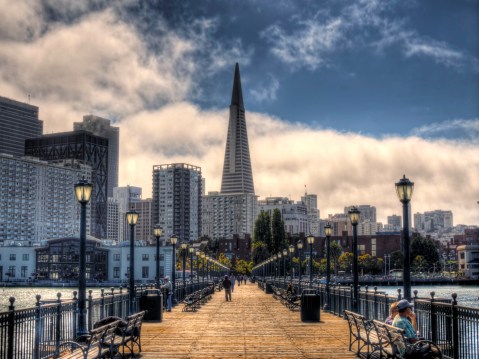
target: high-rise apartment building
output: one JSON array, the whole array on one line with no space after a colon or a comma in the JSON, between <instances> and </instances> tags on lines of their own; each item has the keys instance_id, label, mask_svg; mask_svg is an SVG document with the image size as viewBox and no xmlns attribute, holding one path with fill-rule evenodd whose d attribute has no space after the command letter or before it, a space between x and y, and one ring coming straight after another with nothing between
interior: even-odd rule
<instances>
[{"instance_id":1,"label":"high-rise apartment building","mask_svg":"<svg viewBox=\"0 0 479 359\"><path fill-rule=\"evenodd\" d=\"M92 169L91 181L93 186L91 199L92 211L91 235L99 239L107 239L107 198L108 176L108 139L94 135L90 132L86 131L76 131L44 135L40 137L25 140L25 155L35 157L47 161L55 161L67 159L75 159L81 161L85 164L90 165Z\"/></svg>"},{"instance_id":2,"label":"high-rise apartment building","mask_svg":"<svg viewBox=\"0 0 479 359\"><path fill-rule=\"evenodd\" d=\"M247 234L252 234L257 212L257 197L254 193L254 187L249 148L241 83L238 63L236 63L229 116L229 121L224 161L221 192L209 192L203 199L203 234L215 239L232 239L234 235L238 235L240 239L245 239Z\"/></svg>"},{"instance_id":3,"label":"high-rise apartment building","mask_svg":"<svg viewBox=\"0 0 479 359\"><path fill-rule=\"evenodd\" d=\"M142 197L142 188L128 185L124 187L115 187L113 190L113 201L117 202L118 210L118 236L116 240L119 242L129 241L129 233L128 225L126 221L126 213L132 208L134 203L140 202Z\"/></svg>"},{"instance_id":4,"label":"high-rise apartment building","mask_svg":"<svg viewBox=\"0 0 479 359\"><path fill-rule=\"evenodd\" d=\"M152 216L152 199L143 199L136 202L131 203L131 209L139 213L137 225L135 227L135 240L139 241L143 241L145 243L153 243L153 227L151 222Z\"/></svg>"},{"instance_id":5,"label":"high-rise apartment building","mask_svg":"<svg viewBox=\"0 0 479 359\"><path fill-rule=\"evenodd\" d=\"M80 223L80 206L77 201L74 192L74 185L82 178L91 179L91 167L80 163L75 160L66 160L53 164L33 158L12 156L0 153L0 241L39 241L78 235ZM90 226L91 205L87 205L87 231Z\"/></svg>"},{"instance_id":6,"label":"high-rise apartment building","mask_svg":"<svg viewBox=\"0 0 479 359\"><path fill-rule=\"evenodd\" d=\"M152 225L160 225L163 229L163 238L166 239L175 234L179 241L192 241L198 238L201 234L202 183L202 175L200 167L195 166L183 163L153 165L153 186Z\"/></svg>"},{"instance_id":7,"label":"high-rise apartment building","mask_svg":"<svg viewBox=\"0 0 479 359\"><path fill-rule=\"evenodd\" d=\"M367 221L372 222L376 222L376 207L368 205L360 205L355 207L360 211L360 217L359 222L365 222ZM349 210L354 206L349 206L344 208L344 212L347 216Z\"/></svg>"},{"instance_id":8,"label":"high-rise apartment building","mask_svg":"<svg viewBox=\"0 0 479 359\"><path fill-rule=\"evenodd\" d=\"M119 241L120 216L119 213L119 202L112 197L107 198L107 240L113 242Z\"/></svg>"},{"instance_id":9,"label":"high-rise apartment building","mask_svg":"<svg viewBox=\"0 0 479 359\"><path fill-rule=\"evenodd\" d=\"M94 115L85 115L83 118L83 122L74 122L74 131L85 130L90 132L97 136L107 138L108 140L108 174L107 197L113 197L113 188L118 187L119 167L119 134L120 130L119 127L115 127L111 126L111 121Z\"/></svg>"},{"instance_id":10,"label":"high-rise apartment building","mask_svg":"<svg viewBox=\"0 0 479 359\"><path fill-rule=\"evenodd\" d=\"M267 197L263 200L258 200L258 210L268 212L271 218L275 209L279 209L281 213L285 228L285 231L291 235L298 235L300 232L308 236L310 232L310 227L308 217L309 217L307 207L303 201L295 202L284 197Z\"/></svg>"},{"instance_id":11,"label":"high-rise apartment building","mask_svg":"<svg viewBox=\"0 0 479 359\"><path fill-rule=\"evenodd\" d=\"M419 231L423 231L430 232L442 229L449 229L453 227L453 215L452 211L435 210L433 211L428 211L423 213L414 213L414 227Z\"/></svg>"},{"instance_id":12,"label":"high-rise apartment building","mask_svg":"<svg viewBox=\"0 0 479 359\"><path fill-rule=\"evenodd\" d=\"M388 229L392 231L400 231L402 227L402 216L394 215L390 215L392 216L387 216L387 221Z\"/></svg>"},{"instance_id":13,"label":"high-rise apartment building","mask_svg":"<svg viewBox=\"0 0 479 359\"><path fill-rule=\"evenodd\" d=\"M23 156L25 151L25 140L29 138L41 136L43 132L43 121L38 120L39 109L35 106L9 99L4 97L0 97L0 153L10 154L16 156Z\"/></svg>"},{"instance_id":14,"label":"high-rise apartment building","mask_svg":"<svg viewBox=\"0 0 479 359\"><path fill-rule=\"evenodd\" d=\"M307 235L311 234L314 236L319 236L324 234L320 230L319 217L320 219L320 212L317 206L317 194L309 194L305 193L305 195L301 197L301 201L305 204L307 209L308 223L308 231L304 233Z\"/></svg>"}]
</instances>

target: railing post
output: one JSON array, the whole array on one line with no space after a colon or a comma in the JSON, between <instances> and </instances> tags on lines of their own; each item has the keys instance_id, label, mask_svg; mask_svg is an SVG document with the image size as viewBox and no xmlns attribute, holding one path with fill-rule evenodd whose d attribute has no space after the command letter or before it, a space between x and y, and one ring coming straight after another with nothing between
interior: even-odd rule
<instances>
[{"instance_id":1,"label":"railing post","mask_svg":"<svg viewBox=\"0 0 479 359\"><path fill-rule=\"evenodd\" d=\"M348 310L352 310L353 304L353 284L350 284L350 302L348 308Z\"/></svg>"},{"instance_id":2,"label":"railing post","mask_svg":"<svg viewBox=\"0 0 479 359\"><path fill-rule=\"evenodd\" d=\"M453 292L452 297L452 329L453 333L452 337L453 341L453 358L455 359L459 359L459 335L458 330L459 332L458 322L457 303L456 298L457 300L457 294Z\"/></svg>"},{"instance_id":3,"label":"railing post","mask_svg":"<svg viewBox=\"0 0 479 359\"><path fill-rule=\"evenodd\" d=\"M123 291L122 293L123 288L120 284L119 291L120 298L119 313L119 317L122 318L123 318L123 307L124 303L123 298Z\"/></svg>"},{"instance_id":4,"label":"railing post","mask_svg":"<svg viewBox=\"0 0 479 359\"><path fill-rule=\"evenodd\" d=\"M73 315L73 336L75 339L78 335L77 334L77 319L79 314L78 311L78 300L77 296L78 292L77 291L73 291L73 313L75 313L75 315Z\"/></svg>"},{"instance_id":5,"label":"railing post","mask_svg":"<svg viewBox=\"0 0 479 359\"><path fill-rule=\"evenodd\" d=\"M435 292L433 291L431 292L430 293L431 297L430 306L430 310L431 330L431 341L435 343L437 342L437 324L436 309L434 304L434 300Z\"/></svg>"},{"instance_id":6,"label":"railing post","mask_svg":"<svg viewBox=\"0 0 479 359\"><path fill-rule=\"evenodd\" d=\"M91 330L92 330L93 326L93 305L92 290L89 290L88 301L88 329Z\"/></svg>"},{"instance_id":7,"label":"railing post","mask_svg":"<svg viewBox=\"0 0 479 359\"><path fill-rule=\"evenodd\" d=\"M35 320L35 329L34 350L34 359L40 359L40 340L42 331L41 330L41 308L40 303L41 295L36 295L36 299Z\"/></svg>"},{"instance_id":8,"label":"railing post","mask_svg":"<svg viewBox=\"0 0 479 359\"><path fill-rule=\"evenodd\" d=\"M111 292L111 304L109 314L110 316L114 316L115 312L114 314L114 287L112 287L110 288Z\"/></svg>"},{"instance_id":9,"label":"railing post","mask_svg":"<svg viewBox=\"0 0 479 359\"><path fill-rule=\"evenodd\" d=\"M15 315L15 311L14 304L15 300L14 296L9 298L10 305L8 309L9 309L8 324L8 330L7 351L7 358L9 359L13 359L14 357L14 326L15 322L14 319Z\"/></svg>"},{"instance_id":10,"label":"railing post","mask_svg":"<svg viewBox=\"0 0 479 359\"><path fill-rule=\"evenodd\" d=\"M398 292L397 301L400 301L402 298L401 292L401 288L398 288L397 291Z\"/></svg>"},{"instance_id":11,"label":"railing post","mask_svg":"<svg viewBox=\"0 0 479 359\"><path fill-rule=\"evenodd\" d=\"M382 317L379 314L378 301L378 297L377 288L375 285L374 290L374 315L372 319L379 319Z\"/></svg>"},{"instance_id":12,"label":"railing post","mask_svg":"<svg viewBox=\"0 0 479 359\"><path fill-rule=\"evenodd\" d=\"M370 319L369 316L369 311L368 294L368 285L366 285L365 288L366 292L365 293L365 312L364 317L365 315L366 319Z\"/></svg>"},{"instance_id":13,"label":"railing post","mask_svg":"<svg viewBox=\"0 0 479 359\"><path fill-rule=\"evenodd\" d=\"M104 296L105 296L104 292L104 288L101 288L101 292L100 307L100 319L103 319L104 317L105 300Z\"/></svg>"},{"instance_id":14,"label":"railing post","mask_svg":"<svg viewBox=\"0 0 479 359\"><path fill-rule=\"evenodd\" d=\"M356 300L357 310L359 314L363 314L363 311L361 309L361 287L362 286L358 285L357 290L357 296Z\"/></svg>"},{"instance_id":15,"label":"railing post","mask_svg":"<svg viewBox=\"0 0 479 359\"><path fill-rule=\"evenodd\" d=\"M55 355L58 356L59 354L59 348L61 341L61 329L62 309L61 298L61 294L59 291L57 294L57 313L56 317L55 336Z\"/></svg>"}]
</instances>

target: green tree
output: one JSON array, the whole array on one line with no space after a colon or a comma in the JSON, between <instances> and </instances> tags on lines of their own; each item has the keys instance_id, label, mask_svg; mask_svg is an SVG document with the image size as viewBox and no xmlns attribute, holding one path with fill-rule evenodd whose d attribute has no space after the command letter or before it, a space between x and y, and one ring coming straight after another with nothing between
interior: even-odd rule
<instances>
[{"instance_id":1,"label":"green tree","mask_svg":"<svg viewBox=\"0 0 479 359\"><path fill-rule=\"evenodd\" d=\"M339 265L342 271L348 271L352 270L351 268L353 261L353 254L349 252L345 252L341 254L339 258Z\"/></svg>"},{"instance_id":2,"label":"green tree","mask_svg":"<svg viewBox=\"0 0 479 359\"><path fill-rule=\"evenodd\" d=\"M343 251L341 247L336 241L332 241L330 244L330 259L331 263L330 264L331 268L333 268L335 274L337 275L337 273L339 265L339 259Z\"/></svg>"},{"instance_id":3,"label":"green tree","mask_svg":"<svg viewBox=\"0 0 479 359\"><path fill-rule=\"evenodd\" d=\"M224 253L221 253L218 257L218 261L222 264L230 268L232 264L230 259L227 258Z\"/></svg>"},{"instance_id":4,"label":"green tree","mask_svg":"<svg viewBox=\"0 0 479 359\"><path fill-rule=\"evenodd\" d=\"M282 251L286 246L286 235L284 226L284 222L282 219L281 211L277 208L273 210L271 222L271 230L272 246L271 253L277 253Z\"/></svg>"},{"instance_id":5,"label":"green tree","mask_svg":"<svg viewBox=\"0 0 479 359\"><path fill-rule=\"evenodd\" d=\"M392 252L390 256L390 263L391 269L402 269L403 267L403 255L402 251L394 251L396 252Z\"/></svg>"},{"instance_id":6,"label":"green tree","mask_svg":"<svg viewBox=\"0 0 479 359\"><path fill-rule=\"evenodd\" d=\"M270 257L270 253L267 248L265 243L257 241L252 243L252 254L253 264L257 264L269 258Z\"/></svg>"},{"instance_id":7,"label":"green tree","mask_svg":"<svg viewBox=\"0 0 479 359\"><path fill-rule=\"evenodd\" d=\"M418 256L422 256L426 262L426 268L427 266L431 267L439 262L439 254L437 249L433 240L429 238L424 238L418 235L414 237L414 238L411 244L411 261Z\"/></svg>"},{"instance_id":8,"label":"green tree","mask_svg":"<svg viewBox=\"0 0 479 359\"><path fill-rule=\"evenodd\" d=\"M255 222L254 231L253 242L252 247L255 247L258 243L262 243L266 246L266 250L270 253L269 254L273 253L272 239L271 232L271 219L269 213L265 211L261 211L258 216Z\"/></svg>"},{"instance_id":9,"label":"green tree","mask_svg":"<svg viewBox=\"0 0 479 359\"><path fill-rule=\"evenodd\" d=\"M236 272L239 274L245 274L249 276L251 275L252 268L253 266L253 262L248 262L242 259L241 259L237 261L236 266Z\"/></svg>"},{"instance_id":10,"label":"green tree","mask_svg":"<svg viewBox=\"0 0 479 359\"><path fill-rule=\"evenodd\" d=\"M419 255L418 255L413 259L412 264L412 269L413 267L415 271L422 271L429 266L426 260L423 256Z\"/></svg>"}]
</instances>

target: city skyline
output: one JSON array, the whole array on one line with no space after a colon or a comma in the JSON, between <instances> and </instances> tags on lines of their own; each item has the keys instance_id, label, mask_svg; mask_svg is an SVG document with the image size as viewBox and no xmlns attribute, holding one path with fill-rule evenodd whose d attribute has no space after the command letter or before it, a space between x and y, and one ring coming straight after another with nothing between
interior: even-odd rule
<instances>
[{"instance_id":1,"label":"city skyline","mask_svg":"<svg viewBox=\"0 0 479 359\"><path fill-rule=\"evenodd\" d=\"M479 167L477 135L479 131L478 11L473 1L447 2L395 2L370 0L344 3L326 2L320 5L307 1L282 1L267 5L248 0L241 3L160 1L157 9L144 2L57 2L5 3L0 18L0 95L38 106L45 133L71 131L74 124L90 113L113 121L111 125L120 127L120 186L132 185L144 188L144 198L151 197L151 169L154 164L184 162L201 167L208 191L219 191L228 120L232 73L236 61L240 64L255 190L260 197L285 196L297 201L306 192L317 194L322 219L350 205L370 204L378 208L378 221L386 223L387 216L402 214L393 184L406 174L416 185L411 204L413 213L440 209L453 211L455 224L479 224L479 190L475 180Z\"/></svg>"}]
</instances>

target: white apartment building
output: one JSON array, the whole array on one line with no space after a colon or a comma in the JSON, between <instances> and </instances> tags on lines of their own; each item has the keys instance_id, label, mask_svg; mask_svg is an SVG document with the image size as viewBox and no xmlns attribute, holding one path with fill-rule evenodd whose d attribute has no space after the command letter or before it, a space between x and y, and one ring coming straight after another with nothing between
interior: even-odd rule
<instances>
[{"instance_id":1,"label":"white apartment building","mask_svg":"<svg viewBox=\"0 0 479 359\"><path fill-rule=\"evenodd\" d=\"M306 205L308 219L309 233L315 236L321 236L325 234L321 232L319 218L320 220L320 212L318 208L317 201L317 194L304 194L306 195L301 197L301 201Z\"/></svg>"},{"instance_id":2,"label":"white apartment building","mask_svg":"<svg viewBox=\"0 0 479 359\"><path fill-rule=\"evenodd\" d=\"M274 209L279 209L281 213L285 228L285 231L291 235L298 235L299 233L310 234L310 230L307 207L304 202L301 201L296 203L293 201L285 197L267 197L263 200L258 200L258 213L262 211L268 212L272 218Z\"/></svg>"},{"instance_id":3,"label":"white apartment building","mask_svg":"<svg viewBox=\"0 0 479 359\"><path fill-rule=\"evenodd\" d=\"M256 195L252 193L226 194L218 192L210 192L203 197L202 208L202 234L214 239L232 239L234 234L238 234L241 238L245 238L245 234L252 234L258 211L257 208L258 201Z\"/></svg>"},{"instance_id":4,"label":"white apartment building","mask_svg":"<svg viewBox=\"0 0 479 359\"><path fill-rule=\"evenodd\" d=\"M91 167L74 160L63 160L55 163L43 161L28 157L14 157L10 155L0 154L0 241L16 241L20 240L37 242L48 239L71 236L79 232L80 218L80 206L77 201L74 192L74 185L83 178L91 182ZM87 205L87 234L90 230L90 205Z\"/></svg>"},{"instance_id":5,"label":"white apartment building","mask_svg":"<svg viewBox=\"0 0 479 359\"><path fill-rule=\"evenodd\" d=\"M479 245L461 245L456 248L458 259L458 263L459 271L464 273L465 277L473 279L479 279Z\"/></svg>"}]
</instances>

